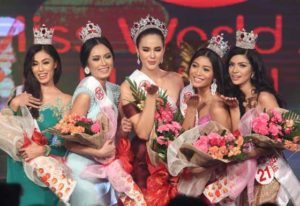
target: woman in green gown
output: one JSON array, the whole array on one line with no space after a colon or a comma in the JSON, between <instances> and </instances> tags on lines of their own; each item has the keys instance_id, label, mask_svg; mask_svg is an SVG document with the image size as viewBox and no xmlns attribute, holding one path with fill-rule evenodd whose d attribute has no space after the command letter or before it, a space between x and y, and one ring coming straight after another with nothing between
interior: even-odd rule
<instances>
[{"instance_id":1,"label":"woman in green gown","mask_svg":"<svg viewBox=\"0 0 300 206\"><path fill-rule=\"evenodd\" d=\"M24 77L24 85L16 88L16 93L9 103L10 108L16 113L20 106L27 106L41 131L54 126L64 115L68 110L70 104L71 96L64 93L58 89L56 85L62 73L61 60L55 48L51 45L52 35L46 27L42 27L34 32L34 44L29 49L26 54L23 73ZM21 198L21 206L31 206L35 205L44 206L48 205L53 206L58 205L59 200L51 190L47 187L41 187L28 179L23 169L22 163L14 161L12 158L8 157L7 166L7 183L17 183L21 184L23 191ZM64 156L66 151L60 138L47 134L48 145L39 145L33 142L27 147L19 150L19 154L25 161L29 161L41 155L51 155Z\"/></svg>"}]
</instances>

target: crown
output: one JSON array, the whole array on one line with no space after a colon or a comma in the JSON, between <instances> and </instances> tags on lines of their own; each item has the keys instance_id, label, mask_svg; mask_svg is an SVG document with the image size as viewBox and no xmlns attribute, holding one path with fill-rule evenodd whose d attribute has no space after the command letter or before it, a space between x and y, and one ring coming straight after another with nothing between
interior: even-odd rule
<instances>
[{"instance_id":1,"label":"crown","mask_svg":"<svg viewBox=\"0 0 300 206\"><path fill-rule=\"evenodd\" d=\"M249 33L246 32L245 29L241 29L243 30L237 30L236 33L236 46L245 49L255 49L255 46L257 38L258 35L256 34L252 31Z\"/></svg>"},{"instance_id":2,"label":"crown","mask_svg":"<svg viewBox=\"0 0 300 206\"><path fill-rule=\"evenodd\" d=\"M147 15L146 18L142 18L137 22L134 23L132 28L131 29L131 36L135 43L136 43L136 40L140 33L148 29L153 28L160 30L165 38L166 38L168 30L167 29L164 23L158 19L155 18L149 15Z\"/></svg>"},{"instance_id":3,"label":"crown","mask_svg":"<svg viewBox=\"0 0 300 206\"><path fill-rule=\"evenodd\" d=\"M209 45L206 47L208 48L215 52L216 53L222 58L229 49L228 42L223 41L223 34L215 36L213 36L209 41Z\"/></svg>"},{"instance_id":4,"label":"crown","mask_svg":"<svg viewBox=\"0 0 300 206\"><path fill-rule=\"evenodd\" d=\"M52 43L52 39L54 31L54 29L52 28L48 29L45 25L43 23L41 27L35 27L33 28L34 40L34 44L47 45L51 45Z\"/></svg>"},{"instance_id":5,"label":"crown","mask_svg":"<svg viewBox=\"0 0 300 206\"><path fill-rule=\"evenodd\" d=\"M80 38L83 43L84 43L88 40L92 38L101 37L102 30L101 29L98 25L93 23L90 21L89 20L85 27L84 26L80 32Z\"/></svg>"}]
</instances>

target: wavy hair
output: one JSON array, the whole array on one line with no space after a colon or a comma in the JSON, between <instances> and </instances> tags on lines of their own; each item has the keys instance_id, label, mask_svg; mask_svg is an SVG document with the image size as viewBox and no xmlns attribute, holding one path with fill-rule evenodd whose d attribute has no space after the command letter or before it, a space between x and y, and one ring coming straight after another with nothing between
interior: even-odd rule
<instances>
[{"instance_id":1,"label":"wavy hair","mask_svg":"<svg viewBox=\"0 0 300 206\"><path fill-rule=\"evenodd\" d=\"M229 71L228 70L231 58L236 55L244 55L249 61L251 65L254 74L251 79L251 83L255 88L255 93L259 94L259 93L264 91L270 93L274 95L280 107L283 107L285 104L279 97L274 88L273 83L271 79L267 74L265 65L261 56L255 49L245 49L238 47L233 47L228 53L226 57L224 73L225 85L225 96L237 97L239 104L241 114L245 114L245 109L242 105L245 100L245 96L238 86L233 84L230 78Z\"/></svg>"},{"instance_id":2,"label":"wavy hair","mask_svg":"<svg viewBox=\"0 0 300 206\"><path fill-rule=\"evenodd\" d=\"M57 84L60 78L62 73L62 69L61 60L58 53L55 48L51 45L32 45L28 50L26 54L23 69L23 75L25 80L24 82L24 86L23 91L25 91L28 93L32 94L32 96L38 99L43 99L43 95L41 91L41 86L39 82L36 78L33 73L32 68L33 63L35 54L41 51L44 51L52 57L57 66L55 69L53 78L54 84ZM39 110L35 108L31 108L30 111L31 113L34 118L38 118L39 116Z\"/></svg>"}]
</instances>

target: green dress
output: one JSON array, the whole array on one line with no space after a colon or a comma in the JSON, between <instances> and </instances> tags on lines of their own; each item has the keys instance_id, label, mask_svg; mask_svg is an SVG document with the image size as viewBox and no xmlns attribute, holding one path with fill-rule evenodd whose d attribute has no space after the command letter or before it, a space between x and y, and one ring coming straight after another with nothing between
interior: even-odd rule
<instances>
[{"instance_id":1,"label":"green dress","mask_svg":"<svg viewBox=\"0 0 300 206\"><path fill-rule=\"evenodd\" d=\"M20 206L53 206L58 205L59 200L53 192L49 188L45 187L41 187L37 185L27 178L23 169L22 163L14 161L11 157L8 157L7 162L7 183L17 183L21 184L23 192L22 193ZM57 99L54 105L44 105L40 110L40 115L37 122L41 131L42 131L57 124L62 117L65 111L70 105L64 106L61 100ZM62 139L59 138L50 134L46 134L47 139L49 144L51 148L51 155L65 156L66 150L63 145Z\"/></svg>"}]
</instances>

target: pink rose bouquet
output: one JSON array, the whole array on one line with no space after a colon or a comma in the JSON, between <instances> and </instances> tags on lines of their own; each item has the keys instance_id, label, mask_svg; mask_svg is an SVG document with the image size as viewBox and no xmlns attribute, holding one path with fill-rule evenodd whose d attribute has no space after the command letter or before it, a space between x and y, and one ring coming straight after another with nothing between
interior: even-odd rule
<instances>
[{"instance_id":1,"label":"pink rose bouquet","mask_svg":"<svg viewBox=\"0 0 300 206\"><path fill-rule=\"evenodd\" d=\"M293 151L299 151L300 135L300 115L293 112L280 109L272 109L272 110L258 114L258 116L253 119L252 124L252 132L255 133L249 137L254 140L254 143L259 146L266 147L271 146L280 149L287 149Z\"/></svg>"}]
</instances>

